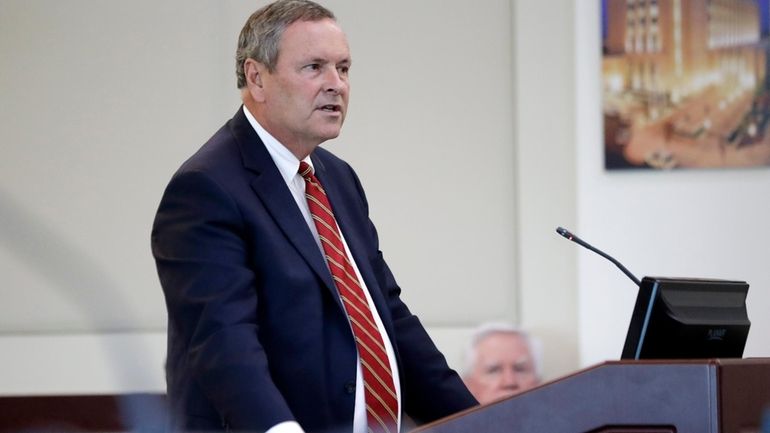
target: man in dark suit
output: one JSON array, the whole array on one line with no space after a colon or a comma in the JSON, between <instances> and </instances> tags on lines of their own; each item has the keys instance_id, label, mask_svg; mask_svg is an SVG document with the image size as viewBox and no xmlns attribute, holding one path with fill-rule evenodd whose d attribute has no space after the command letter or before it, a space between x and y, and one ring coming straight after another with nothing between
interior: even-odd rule
<instances>
[{"instance_id":1,"label":"man in dark suit","mask_svg":"<svg viewBox=\"0 0 770 433\"><path fill-rule=\"evenodd\" d=\"M168 394L175 430L240 430L282 432L321 431L399 431L403 412L419 422L437 419L477 404L456 373L450 369L419 321L400 299L400 290L379 251L377 233L368 216L368 205L361 185L351 166L317 145L339 134L348 106L350 56L347 41L331 11L306 0L280 0L253 13L242 30L236 55L238 82L244 105L172 178L161 201L152 231L152 245L169 315L167 375Z\"/></svg>"}]
</instances>

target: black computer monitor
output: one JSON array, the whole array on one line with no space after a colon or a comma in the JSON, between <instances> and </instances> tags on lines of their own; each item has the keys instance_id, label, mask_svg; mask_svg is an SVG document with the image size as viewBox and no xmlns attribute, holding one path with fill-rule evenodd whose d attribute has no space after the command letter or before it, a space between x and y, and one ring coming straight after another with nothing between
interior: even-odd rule
<instances>
[{"instance_id":1,"label":"black computer monitor","mask_svg":"<svg viewBox=\"0 0 770 433\"><path fill-rule=\"evenodd\" d=\"M750 327L745 304L749 284L741 281L649 277L644 277L641 283L622 354L621 359L686 359L709 358L741 358Z\"/></svg>"}]
</instances>

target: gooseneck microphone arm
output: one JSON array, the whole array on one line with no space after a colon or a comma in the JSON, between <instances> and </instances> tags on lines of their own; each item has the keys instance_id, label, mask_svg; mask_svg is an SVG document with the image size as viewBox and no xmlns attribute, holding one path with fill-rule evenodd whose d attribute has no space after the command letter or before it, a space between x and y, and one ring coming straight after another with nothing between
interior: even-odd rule
<instances>
[{"instance_id":1,"label":"gooseneck microphone arm","mask_svg":"<svg viewBox=\"0 0 770 433\"><path fill-rule=\"evenodd\" d=\"M602 251L594 247L562 227L557 227L556 232L567 239L576 243L600 255L613 263L638 286L641 284L639 279L637 278L626 268L618 261Z\"/></svg>"}]
</instances>

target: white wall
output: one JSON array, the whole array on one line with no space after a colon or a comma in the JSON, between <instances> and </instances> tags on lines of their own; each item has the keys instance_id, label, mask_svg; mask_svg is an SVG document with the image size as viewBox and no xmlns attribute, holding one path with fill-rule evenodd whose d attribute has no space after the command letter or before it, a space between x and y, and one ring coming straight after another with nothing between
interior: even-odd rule
<instances>
[{"instance_id":1,"label":"white wall","mask_svg":"<svg viewBox=\"0 0 770 433\"><path fill-rule=\"evenodd\" d=\"M516 181L517 237L521 324L543 340L544 369L549 377L570 372L577 368L578 354L576 271L576 251L555 233L556 226L573 226L575 222L576 177L574 136L575 132L574 41L574 3L570 0L546 1L523 0L512 2L514 9L513 33L515 60L514 80L515 86Z\"/></svg>"},{"instance_id":2,"label":"white wall","mask_svg":"<svg viewBox=\"0 0 770 433\"><path fill-rule=\"evenodd\" d=\"M745 280L750 284L747 306L752 326L743 356L770 356L770 317L765 313L770 302L770 275L767 271L770 233L765 227L770 219L770 170L764 168L737 170L709 170L662 172L608 172L603 169L600 87L600 1L580 0L576 7L576 71L577 219L576 234L620 260L637 276L700 277ZM590 252L582 250L578 254L578 280L580 357L582 365L619 358L636 295L635 285L613 265Z\"/></svg>"}]
</instances>

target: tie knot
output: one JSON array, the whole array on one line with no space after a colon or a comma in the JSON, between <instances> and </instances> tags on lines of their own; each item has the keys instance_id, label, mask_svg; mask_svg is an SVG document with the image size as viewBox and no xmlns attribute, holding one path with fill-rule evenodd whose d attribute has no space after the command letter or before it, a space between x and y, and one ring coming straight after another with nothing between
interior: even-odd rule
<instances>
[{"instance_id":1,"label":"tie knot","mask_svg":"<svg viewBox=\"0 0 770 433\"><path fill-rule=\"evenodd\" d=\"M304 161L300 161L298 172L302 177L306 179L310 177L312 174L312 168L309 164Z\"/></svg>"}]
</instances>

